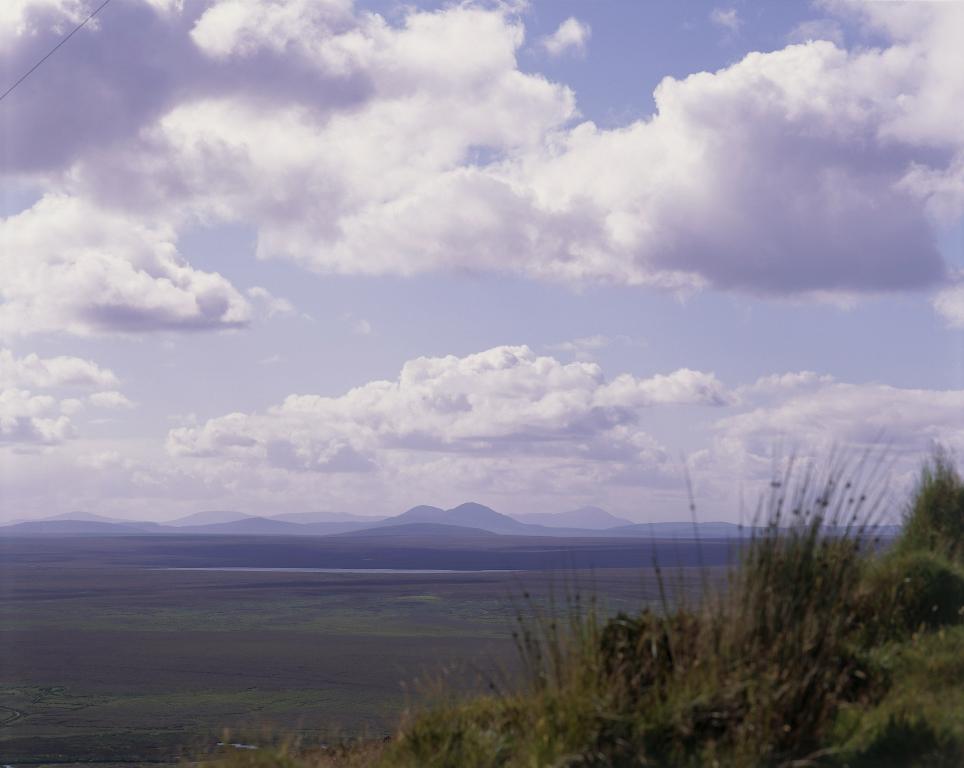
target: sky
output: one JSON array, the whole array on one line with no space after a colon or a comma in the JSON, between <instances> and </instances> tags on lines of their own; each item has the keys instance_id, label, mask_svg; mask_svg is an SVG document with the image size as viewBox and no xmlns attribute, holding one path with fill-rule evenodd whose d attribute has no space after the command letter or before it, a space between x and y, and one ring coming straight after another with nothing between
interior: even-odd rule
<instances>
[{"instance_id":1,"label":"sky","mask_svg":"<svg viewBox=\"0 0 964 768\"><path fill-rule=\"evenodd\" d=\"M507 513L556 512L591 504L636 521L689 519L686 472L702 519L741 520L780 459L882 453L891 469L894 513L934 444L964 450L964 5L956 2L637 2L633 0L560 0L399 3L389 0L114 0L0 103L0 522L82 510L121 518L165 520L209 508L267 515L314 510L388 516L420 503L449 507L472 499ZM8 88L100 4L87 0L7 0L0 8L0 87Z\"/></svg>"}]
</instances>

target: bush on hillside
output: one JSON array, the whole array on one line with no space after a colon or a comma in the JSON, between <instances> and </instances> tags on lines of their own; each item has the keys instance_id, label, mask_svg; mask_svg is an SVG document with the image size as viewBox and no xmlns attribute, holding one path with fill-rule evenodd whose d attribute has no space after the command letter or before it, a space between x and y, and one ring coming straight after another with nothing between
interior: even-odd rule
<instances>
[{"instance_id":1,"label":"bush on hillside","mask_svg":"<svg viewBox=\"0 0 964 768\"><path fill-rule=\"evenodd\" d=\"M871 564L864 581L858 615L865 626L866 642L881 642L904 639L915 633L955 624L964 620L964 569L938 554L925 551L909 551L890 554Z\"/></svg>"},{"instance_id":2,"label":"bush on hillside","mask_svg":"<svg viewBox=\"0 0 964 768\"><path fill-rule=\"evenodd\" d=\"M940 553L952 560L964 561L964 483L945 450L938 449L922 469L916 492L906 513L902 532L896 546L897 551L904 552L919 550Z\"/></svg>"}]
</instances>

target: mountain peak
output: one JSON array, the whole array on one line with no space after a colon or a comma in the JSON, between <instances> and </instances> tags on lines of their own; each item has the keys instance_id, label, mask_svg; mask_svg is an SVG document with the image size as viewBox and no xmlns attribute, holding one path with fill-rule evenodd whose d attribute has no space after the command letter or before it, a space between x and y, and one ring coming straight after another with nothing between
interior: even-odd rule
<instances>
[{"instance_id":1,"label":"mountain peak","mask_svg":"<svg viewBox=\"0 0 964 768\"><path fill-rule=\"evenodd\" d=\"M397 516L383 521L378 525L385 526L393 526L414 523L431 523L470 528L478 528L496 533L519 533L527 528L521 523L482 504L475 502L467 502L447 510L428 505L416 506Z\"/></svg>"}]
</instances>

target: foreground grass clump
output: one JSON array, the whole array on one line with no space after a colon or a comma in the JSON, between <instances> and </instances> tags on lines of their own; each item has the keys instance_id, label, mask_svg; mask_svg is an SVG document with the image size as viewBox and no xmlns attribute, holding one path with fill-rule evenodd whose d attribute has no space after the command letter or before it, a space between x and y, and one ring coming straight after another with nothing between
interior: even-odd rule
<instances>
[{"instance_id":1,"label":"foreground grass clump","mask_svg":"<svg viewBox=\"0 0 964 768\"><path fill-rule=\"evenodd\" d=\"M526 675L513 689L457 703L442 704L407 717L394 739L363 756L359 765L423 768L475 768L669 766L953 766L964 764L964 625L964 575L961 560L964 555L964 485L944 455L939 454L924 469L898 542L883 547L863 521L874 519L881 498L868 492L882 483L872 474L861 481L862 467L794 477L791 471L774 485L762 511L769 524L743 545L726 588L706 590L698 606L663 600L661 607L602 620L593 606L574 598L563 618L555 611L520 621L517 640ZM291 768L335 766L326 757L300 756ZM289 766L283 755L257 766Z\"/></svg>"}]
</instances>

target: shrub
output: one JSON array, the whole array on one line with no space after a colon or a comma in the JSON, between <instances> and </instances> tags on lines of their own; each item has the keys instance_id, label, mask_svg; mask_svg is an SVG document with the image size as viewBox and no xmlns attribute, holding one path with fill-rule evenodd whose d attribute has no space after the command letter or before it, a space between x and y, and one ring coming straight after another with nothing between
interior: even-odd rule
<instances>
[{"instance_id":1,"label":"shrub","mask_svg":"<svg viewBox=\"0 0 964 768\"><path fill-rule=\"evenodd\" d=\"M955 624L964 620L964 569L936 553L923 551L894 552L870 565L864 584L858 615L864 623L868 643L902 639L914 633Z\"/></svg>"},{"instance_id":2,"label":"shrub","mask_svg":"<svg viewBox=\"0 0 964 768\"><path fill-rule=\"evenodd\" d=\"M925 550L942 554L952 560L964 561L964 483L945 451L938 449L922 469L916 492L905 515L902 533L896 544L896 550L903 552Z\"/></svg>"}]
</instances>

